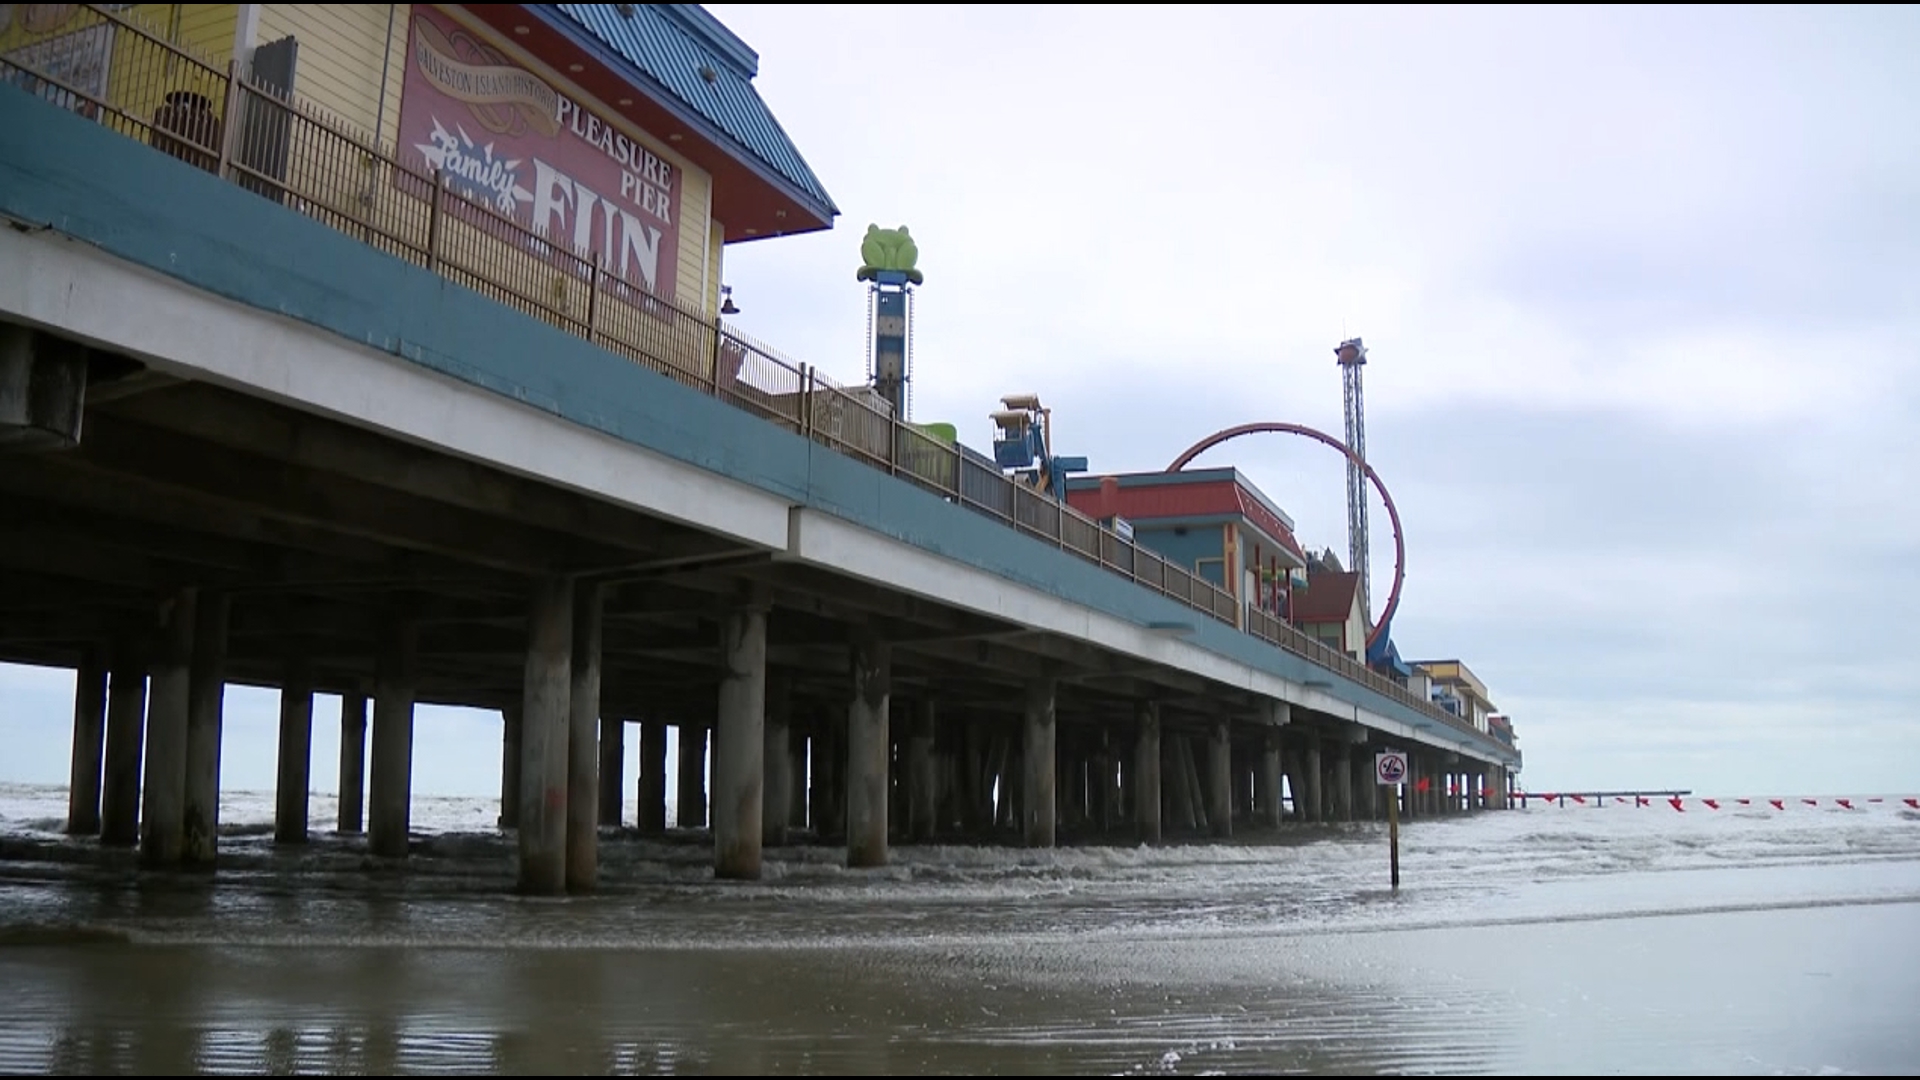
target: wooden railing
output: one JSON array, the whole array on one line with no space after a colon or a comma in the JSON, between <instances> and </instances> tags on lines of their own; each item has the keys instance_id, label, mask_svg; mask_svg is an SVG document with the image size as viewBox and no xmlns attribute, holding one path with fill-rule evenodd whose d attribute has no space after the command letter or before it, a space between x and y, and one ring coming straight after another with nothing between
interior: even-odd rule
<instances>
[{"instance_id":1,"label":"wooden railing","mask_svg":"<svg viewBox=\"0 0 1920 1080\"><path fill-rule=\"evenodd\" d=\"M723 321L652 294L583 253L552 241L488 205L462 197L419 154L399 151L262 81L199 58L126 14L87 4L58 33L14 45L0 56L0 77L355 238L826 446L1131 580L1220 622L1237 626L1243 616L1235 596L1005 473L993 464L902 421L871 391L841 386L810 365L795 362ZM1445 711L1261 611L1249 608L1244 616L1249 633L1469 734L1486 736Z\"/></svg>"}]
</instances>

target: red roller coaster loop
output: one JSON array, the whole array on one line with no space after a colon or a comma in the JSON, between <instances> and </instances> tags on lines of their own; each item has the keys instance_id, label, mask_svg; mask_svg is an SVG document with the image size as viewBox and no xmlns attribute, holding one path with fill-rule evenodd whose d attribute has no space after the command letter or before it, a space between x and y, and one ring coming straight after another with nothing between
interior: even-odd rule
<instances>
[{"instance_id":1,"label":"red roller coaster loop","mask_svg":"<svg viewBox=\"0 0 1920 1080\"><path fill-rule=\"evenodd\" d=\"M1404 576L1404 545L1399 516L1391 496L1373 468L1349 449L1342 440L1321 431L1303 425L1284 422L1254 422L1221 430L1203 439L1179 455L1168 468L1169 473L1180 471L1200 454L1213 447L1243 435L1262 433L1284 433L1309 437L1337 450L1353 464L1361 468L1385 505L1393 534L1395 559L1392 587L1380 617L1370 631L1366 644L1370 650L1381 635L1385 633L1397 608Z\"/></svg>"}]
</instances>

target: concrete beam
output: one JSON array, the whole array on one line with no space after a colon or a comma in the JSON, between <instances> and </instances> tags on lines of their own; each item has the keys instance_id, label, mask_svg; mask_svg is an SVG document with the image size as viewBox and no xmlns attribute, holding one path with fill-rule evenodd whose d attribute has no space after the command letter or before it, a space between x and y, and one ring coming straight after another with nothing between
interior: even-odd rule
<instances>
[{"instance_id":1,"label":"concrete beam","mask_svg":"<svg viewBox=\"0 0 1920 1080\"><path fill-rule=\"evenodd\" d=\"M1083 686L1120 695L1143 694L1160 698L1170 692L1195 694L1209 711L1217 709L1221 700L1237 700L1238 695L1229 688L1171 670L1145 667L1127 658L1041 634L956 640L940 638L902 642L899 647L906 653L950 665L965 665L979 677L1007 685L1021 685L1035 678L1054 678L1059 686Z\"/></svg>"},{"instance_id":2,"label":"concrete beam","mask_svg":"<svg viewBox=\"0 0 1920 1080\"><path fill-rule=\"evenodd\" d=\"M114 411L216 445L260 455L306 469L349 476L380 487L513 522L537 522L557 532L651 557L704 555L737 548L682 528L545 484L531 482L493 468L310 414L279 406L204 382L147 396Z\"/></svg>"},{"instance_id":3,"label":"concrete beam","mask_svg":"<svg viewBox=\"0 0 1920 1080\"><path fill-rule=\"evenodd\" d=\"M0 566L32 573L72 578L112 585L125 589L165 594L208 578L207 570L134 551L120 550L94 540L9 529L0 532ZM64 625L81 626L86 624L70 621Z\"/></svg>"},{"instance_id":4,"label":"concrete beam","mask_svg":"<svg viewBox=\"0 0 1920 1080\"><path fill-rule=\"evenodd\" d=\"M9 501L12 511L0 535L32 542L73 542L94 545L107 552L137 553L143 557L194 569L196 580L228 582L297 582L301 584L363 581L377 577L369 568L387 571L386 577L401 579L390 571L402 569L390 549L380 549L376 558L354 561L253 540L234 539L205 529L158 523L125 513L109 513L69 506L29 496L12 496Z\"/></svg>"},{"instance_id":5,"label":"concrete beam","mask_svg":"<svg viewBox=\"0 0 1920 1080\"><path fill-rule=\"evenodd\" d=\"M840 622L866 622L885 632L916 629L949 637L1024 632L1018 627L905 593L792 562L775 562L764 565L741 567L734 574L761 582L770 588L769 598L784 611L809 614Z\"/></svg>"},{"instance_id":6,"label":"concrete beam","mask_svg":"<svg viewBox=\"0 0 1920 1080\"><path fill-rule=\"evenodd\" d=\"M0 597L0 626L13 615L39 615L83 608L120 615L123 624L129 624L142 617L160 598L158 593L109 588L96 583L35 573L23 568L9 568L6 594Z\"/></svg>"},{"instance_id":7,"label":"concrete beam","mask_svg":"<svg viewBox=\"0 0 1920 1080\"><path fill-rule=\"evenodd\" d=\"M357 425L474 459L565 489L603 492L607 499L666 517L697 516L718 531L778 547L788 532L788 500L688 464L664 458L493 389L450 377L423 364L398 361L393 354L272 312L246 307L61 237L0 232L0 258L31 268L34 287L0 288L0 304L24 321L57 326L72 336L133 354L160 370L228 385L260 388L306 412L351 417ZM209 328L217 329L222 348L207 348Z\"/></svg>"},{"instance_id":8,"label":"concrete beam","mask_svg":"<svg viewBox=\"0 0 1920 1080\"><path fill-rule=\"evenodd\" d=\"M104 471L67 456L35 458L32 467L0 471L0 490L45 505L56 505L79 517L69 519L105 532L122 532L134 526L148 530L172 530L189 539L215 537L260 548L281 549L335 560L336 565L355 566L360 577L449 579L461 574L479 581L503 582L520 580L414 551L399 551L379 541L260 514L220 498L156 485L138 478Z\"/></svg>"},{"instance_id":9,"label":"concrete beam","mask_svg":"<svg viewBox=\"0 0 1920 1080\"><path fill-rule=\"evenodd\" d=\"M169 431L120 418L101 417L90 425L87 436L74 455L94 466L164 486L224 499L267 515L444 556L472 564L516 571L551 572L621 562L619 551L575 541L563 534L451 506L425 504L418 498L349 477L288 466L271 458L202 442Z\"/></svg>"},{"instance_id":10,"label":"concrete beam","mask_svg":"<svg viewBox=\"0 0 1920 1080\"><path fill-rule=\"evenodd\" d=\"M98 371L90 371L85 400L86 408L96 408L115 402L183 385L183 380L150 368L141 367L132 359L115 357L123 360L129 366L125 372L103 380ZM97 352L96 356L116 356Z\"/></svg>"},{"instance_id":11,"label":"concrete beam","mask_svg":"<svg viewBox=\"0 0 1920 1080\"><path fill-rule=\"evenodd\" d=\"M88 372L88 348L81 343L48 334L15 322L0 323L0 451L17 452L71 448L80 438Z\"/></svg>"}]
</instances>

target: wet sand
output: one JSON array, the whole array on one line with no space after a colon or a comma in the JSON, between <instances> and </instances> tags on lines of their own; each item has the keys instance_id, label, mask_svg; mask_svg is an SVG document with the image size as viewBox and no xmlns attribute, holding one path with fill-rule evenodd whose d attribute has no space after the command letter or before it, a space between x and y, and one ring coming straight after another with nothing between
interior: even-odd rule
<instances>
[{"instance_id":1,"label":"wet sand","mask_svg":"<svg viewBox=\"0 0 1920 1080\"><path fill-rule=\"evenodd\" d=\"M1920 1074L1920 814L1884 807L1872 813L1697 816L1539 810L1416 822L1404 831L1404 889L1385 889L1383 835L1374 825L1295 830L1282 843L1054 849L901 847L884 870L849 872L834 848L775 848L761 883L716 882L698 836L665 842L607 833L599 895L544 901L512 895L512 838L463 830L423 834L404 869L366 859L357 840L323 836L304 848L277 849L256 823L231 826L218 876L143 873L126 853L99 852L34 824L12 830L0 855L0 1073L429 1073L1144 1074L1149 1073Z\"/></svg>"},{"instance_id":2,"label":"wet sand","mask_svg":"<svg viewBox=\"0 0 1920 1080\"><path fill-rule=\"evenodd\" d=\"M666 1074L1129 1073L1495 1073L1896 1074L1920 1071L1911 1004L1920 998L1920 903L1878 903L1407 931L954 944L662 949L440 946L43 944L0 947L0 982L10 999L0 1022L0 1070L10 1073Z\"/></svg>"}]
</instances>

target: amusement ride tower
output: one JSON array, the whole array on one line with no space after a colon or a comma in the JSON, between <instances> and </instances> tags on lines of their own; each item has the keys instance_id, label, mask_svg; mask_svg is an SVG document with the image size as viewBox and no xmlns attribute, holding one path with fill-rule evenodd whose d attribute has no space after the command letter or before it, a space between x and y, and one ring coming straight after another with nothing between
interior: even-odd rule
<instances>
[{"instance_id":1,"label":"amusement ride tower","mask_svg":"<svg viewBox=\"0 0 1920 1080\"><path fill-rule=\"evenodd\" d=\"M869 282L869 383L887 404L894 419L906 423L910 412L911 348L913 287L922 283L925 276L916 268L918 248L905 225L888 231L870 224L861 245L862 263L856 279Z\"/></svg>"},{"instance_id":2,"label":"amusement ride tower","mask_svg":"<svg viewBox=\"0 0 1920 1080\"><path fill-rule=\"evenodd\" d=\"M1365 470L1363 372L1367 352L1359 337L1341 343L1335 350L1338 365L1342 370L1344 389L1345 441L1350 454L1347 466L1347 490L1350 570L1357 572L1362 610L1371 621L1368 531L1368 482Z\"/></svg>"}]
</instances>

